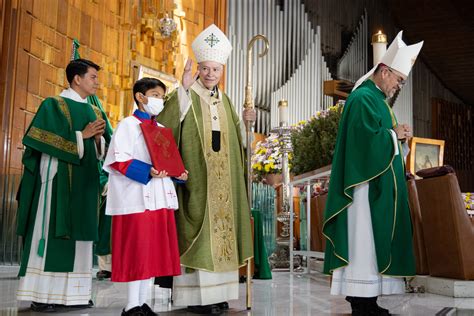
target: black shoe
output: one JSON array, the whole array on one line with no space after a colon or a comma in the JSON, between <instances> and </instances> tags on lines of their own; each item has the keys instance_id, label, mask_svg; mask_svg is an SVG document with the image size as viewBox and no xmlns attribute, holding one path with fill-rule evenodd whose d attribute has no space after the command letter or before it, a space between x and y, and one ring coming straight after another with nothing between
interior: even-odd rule
<instances>
[{"instance_id":1,"label":"black shoe","mask_svg":"<svg viewBox=\"0 0 474 316\"><path fill-rule=\"evenodd\" d=\"M37 312L52 313L57 311L56 304L51 304L35 302L32 302L30 306L31 310Z\"/></svg>"},{"instance_id":2,"label":"black shoe","mask_svg":"<svg viewBox=\"0 0 474 316\"><path fill-rule=\"evenodd\" d=\"M110 279L111 277L111 272L109 271L103 270L101 270L97 272L96 276L98 280Z\"/></svg>"},{"instance_id":3,"label":"black shoe","mask_svg":"<svg viewBox=\"0 0 474 316\"><path fill-rule=\"evenodd\" d=\"M227 310L229 309L229 305L228 302L222 302L217 304L216 304L222 311Z\"/></svg>"},{"instance_id":4,"label":"black shoe","mask_svg":"<svg viewBox=\"0 0 474 316\"><path fill-rule=\"evenodd\" d=\"M147 315L143 312L141 307L139 306L137 306L132 308L127 311L126 312L124 308L122 311L121 316L143 316Z\"/></svg>"},{"instance_id":5,"label":"black shoe","mask_svg":"<svg viewBox=\"0 0 474 316\"><path fill-rule=\"evenodd\" d=\"M388 309L383 308L378 305L376 307L377 311L377 315L380 316L388 316L392 315L389 311Z\"/></svg>"},{"instance_id":6,"label":"black shoe","mask_svg":"<svg viewBox=\"0 0 474 316\"><path fill-rule=\"evenodd\" d=\"M377 316L387 316L391 315L388 309L383 308L378 305L377 302L377 298L379 297L372 297L374 298L370 298L372 307L375 311Z\"/></svg>"},{"instance_id":7,"label":"black shoe","mask_svg":"<svg viewBox=\"0 0 474 316\"><path fill-rule=\"evenodd\" d=\"M141 307L142 311L145 316L158 316L158 314L153 311L145 302Z\"/></svg>"},{"instance_id":8,"label":"black shoe","mask_svg":"<svg viewBox=\"0 0 474 316\"><path fill-rule=\"evenodd\" d=\"M199 314L203 314L220 315L222 312L218 305L214 304L210 305L203 305L205 306L198 305L192 306L188 306L187 309L190 313Z\"/></svg>"},{"instance_id":9,"label":"black shoe","mask_svg":"<svg viewBox=\"0 0 474 316\"><path fill-rule=\"evenodd\" d=\"M373 298L357 297L353 297L347 296L346 299L351 305L352 311L352 315L355 316L379 316L378 312L373 303Z\"/></svg>"}]
</instances>

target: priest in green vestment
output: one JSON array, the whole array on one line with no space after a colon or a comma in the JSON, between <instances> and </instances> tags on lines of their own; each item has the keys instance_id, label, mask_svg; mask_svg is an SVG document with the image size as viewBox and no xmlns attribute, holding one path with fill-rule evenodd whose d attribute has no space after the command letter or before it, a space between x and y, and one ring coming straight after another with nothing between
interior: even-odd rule
<instances>
[{"instance_id":1,"label":"priest in green vestment","mask_svg":"<svg viewBox=\"0 0 474 316\"><path fill-rule=\"evenodd\" d=\"M389 311L377 305L377 296L384 294L403 294L405 289L403 277L412 277L415 273L415 265L412 244L412 228L407 196L404 161L407 150L406 141L412 135L408 125L398 123L393 112L386 99L392 97L402 87L421 48L423 42L408 46L401 40L401 31L387 50L380 63L357 82L345 105L339 127L332 167L328 199L324 216L323 233L327 239L324 266L324 273L332 274L331 295L345 295L352 308L352 315L389 315Z\"/></svg>"},{"instance_id":2,"label":"priest in green vestment","mask_svg":"<svg viewBox=\"0 0 474 316\"><path fill-rule=\"evenodd\" d=\"M105 114L97 107L93 106L87 102L87 97L94 94L98 87L98 71L100 67L92 62L84 59L78 59L70 62L66 68L66 74L70 87L57 96L45 99L39 107L23 139L25 150L22 161L24 168L19 199L17 234L23 237L24 246L19 274L20 278L17 296L18 300L32 301L32 310L47 312L55 311L59 305L90 305L92 276L92 243L98 239L99 176L98 161L102 159L105 153L106 140L103 136L105 127Z\"/></svg>"},{"instance_id":3,"label":"priest in green vestment","mask_svg":"<svg viewBox=\"0 0 474 316\"><path fill-rule=\"evenodd\" d=\"M108 174L102 167L104 161L98 161L100 185L100 192L102 192L99 197L99 210L98 231L99 237L94 246L94 253L97 255L99 270L96 275L97 279L101 280L106 279L110 279L111 275L111 216L105 215L106 203L106 197L108 186ZM104 137L107 143L110 141L113 130L109 120L106 116L104 116L105 124ZM95 94L87 97L87 102L101 110L104 111L100 101ZM80 44L78 40L74 38L73 43L73 47L72 60L76 60L81 58L79 52Z\"/></svg>"},{"instance_id":4,"label":"priest in green vestment","mask_svg":"<svg viewBox=\"0 0 474 316\"><path fill-rule=\"evenodd\" d=\"M182 85L168 97L164 109L158 117L158 121L164 125L173 129L185 167L189 172L189 177L186 183L178 186L179 208L177 215L178 237L183 275L174 278L173 291L173 303L178 306L188 306L188 311L196 313L219 313L228 308L228 300L238 299L239 285L238 269L245 264L245 260L253 257L253 250L249 208L244 171L244 154L241 137L242 124L229 98L218 87L224 66L232 48L225 34L216 25L211 25L198 36L191 46L198 62L198 72L193 77L191 70L192 62L188 59L183 76ZM243 113L244 118L255 118L254 109Z\"/></svg>"}]
</instances>

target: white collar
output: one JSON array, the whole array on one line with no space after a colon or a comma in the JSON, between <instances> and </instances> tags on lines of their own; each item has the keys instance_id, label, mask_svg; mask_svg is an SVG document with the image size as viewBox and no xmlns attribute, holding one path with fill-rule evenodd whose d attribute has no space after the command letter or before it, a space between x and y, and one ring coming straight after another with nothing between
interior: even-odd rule
<instances>
[{"instance_id":1,"label":"white collar","mask_svg":"<svg viewBox=\"0 0 474 316\"><path fill-rule=\"evenodd\" d=\"M72 100L77 102L84 103L88 103L87 101L87 97L83 99L74 89L70 88L67 89L62 91L60 95L62 97L64 97Z\"/></svg>"}]
</instances>

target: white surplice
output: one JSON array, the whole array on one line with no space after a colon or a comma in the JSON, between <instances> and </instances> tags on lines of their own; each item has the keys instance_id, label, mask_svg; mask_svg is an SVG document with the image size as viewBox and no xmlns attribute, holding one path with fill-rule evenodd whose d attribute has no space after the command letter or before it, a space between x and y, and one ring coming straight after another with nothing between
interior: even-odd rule
<instances>
[{"instance_id":1,"label":"white surplice","mask_svg":"<svg viewBox=\"0 0 474 316\"><path fill-rule=\"evenodd\" d=\"M106 206L106 215L121 215L139 213L143 212L147 210L153 211L163 209L178 209L178 200L173 182L170 177L161 178L153 177L146 185L126 177L122 174L110 166L116 162L124 162L135 159L151 165L151 159L140 127L141 121L133 116L129 116L121 121L114 133L109 148L104 164L103 169L109 173L108 190Z\"/></svg>"},{"instance_id":2,"label":"white surplice","mask_svg":"<svg viewBox=\"0 0 474 316\"><path fill-rule=\"evenodd\" d=\"M191 273L186 273L185 268L182 266L182 273L180 276L174 277L173 286L173 305L178 306L207 305L225 302L231 300L237 300L239 297L239 279L238 270L229 272L209 272L201 270L196 270Z\"/></svg>"}]
</instances>

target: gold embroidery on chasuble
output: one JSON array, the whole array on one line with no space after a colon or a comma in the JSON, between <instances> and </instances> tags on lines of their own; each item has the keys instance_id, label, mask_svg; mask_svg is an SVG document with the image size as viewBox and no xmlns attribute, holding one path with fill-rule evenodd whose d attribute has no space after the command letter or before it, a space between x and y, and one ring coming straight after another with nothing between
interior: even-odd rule
<instances>
[{"instance_id":1,"label":"gold embroidery on chasuble","mask_svg":"<svg viewBox=\"0 0 474 316\"><path fill-rule=\"evenodd\" d=\"M54 98L58 103L60 109L65 116L68 122L71 129L72 129L72 121L70 112L68 106L63 98L59 96L55 96Z\"/></svg>"},{"instance_id":2,"label":"gold embroidery on chasuble","mask_svg":"<svg viewBox=\"0 0 474 316\"><path fill-rule=\"evenodd\" d=\"M34 139L63 151L76 155L78 154L77 147L76 143L67 140L62 137L48 131L44 130L38 128L33 126L30 129L27 135L33 139Z\"/></svg>"},{"instance_id":3,"label":"gold embroidery on chasuble","mask_svg":"<svg viewBox=\"0 0 474 316\"><path fill-rule=\"evenodd\" d=\"M66 118L69 124L70 129L72 130L72 120L68 105L67 104L65 100L60 96L53 97L57 100L59 107ZM69 190L73 189L72 188L72 164L68 163L67 165L68 169L69 185ZM78 154L77 147L76 143L75 145L75 150L76 154Z\"/></svg>"},{"instance_id":4,"label":"gold embroidery on chasuble","mask_svg":"<svg viewBox=\"0 0 474 316\"><path fill-rule=\"evenodd\" d=\"M89 104L94 112L96 116L97 119L102 119L102 114L101 110L97 107L93 105Z\"/></svg>"},{"instance_id":5,"label":"gold embroidery on chasuble","mask_svg":"<svg viewBox=\"0 0 474 316\"><path fill-rule=\"evenodd\" d=\"M238 258L234 227L234 219L229 155L228 125L226 112L221 100L213 97L207 100L201 97L200 101L202 110L204 137L204 145L205 157L207 165L207 204L209 215L211 251L214 267L214 271L218 272L227 271L238 269ZM220 124L221 146L219 152L215 152L212 148L212 127L209 102L218 102L217 106Z\"/></svg>"}]
</instances>

